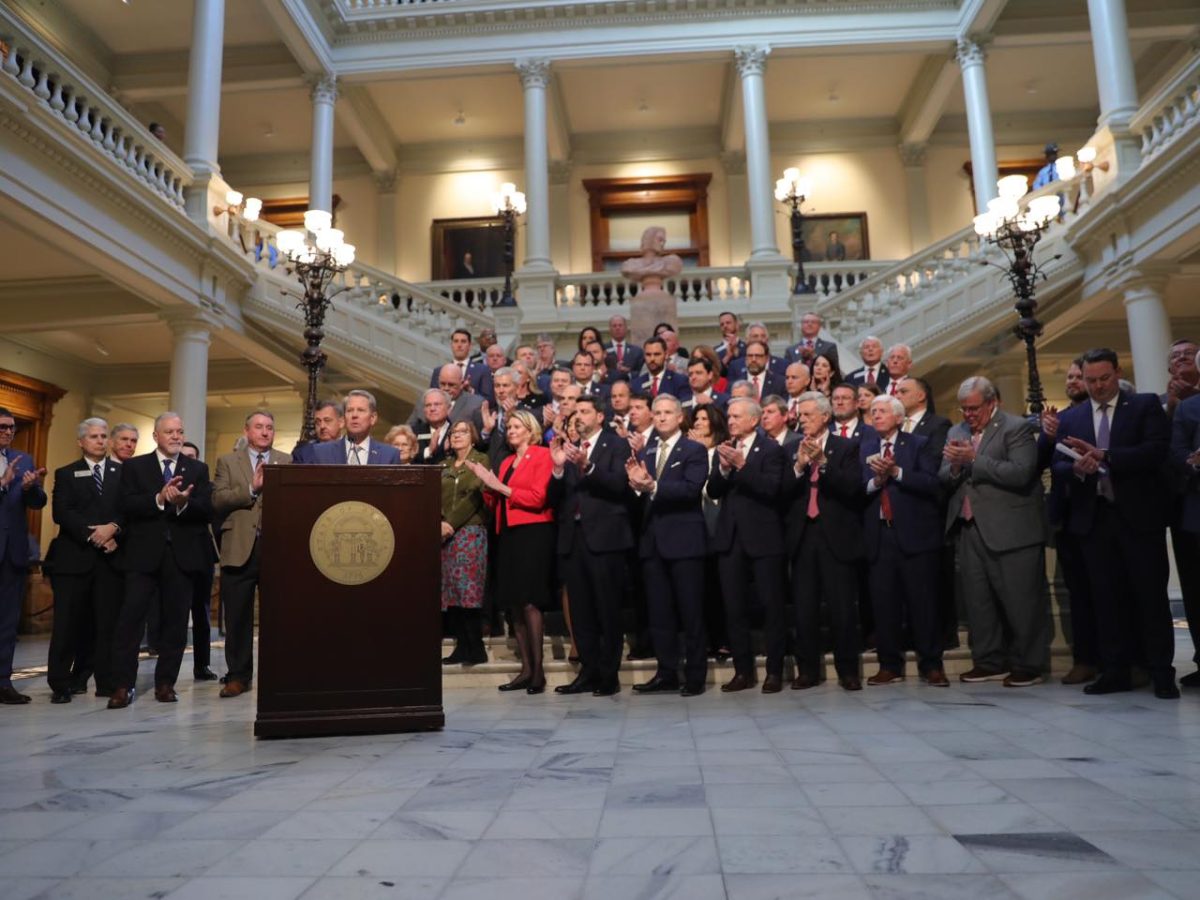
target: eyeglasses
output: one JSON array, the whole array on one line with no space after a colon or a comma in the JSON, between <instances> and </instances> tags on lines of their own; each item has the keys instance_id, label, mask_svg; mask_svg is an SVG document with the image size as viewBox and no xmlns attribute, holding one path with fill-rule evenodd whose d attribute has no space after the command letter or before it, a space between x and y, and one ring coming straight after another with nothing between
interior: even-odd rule
<instances>
[{"instance_id":1,"label":"eyeglasses","mask_svg":"<svg viewBox=\"0 0 1200 900\"><path fill-rule=\"evenodd\" d=\"M17 427L15 424L0 424L0 432L15 432Z\"/></svg>"}]
</instances>

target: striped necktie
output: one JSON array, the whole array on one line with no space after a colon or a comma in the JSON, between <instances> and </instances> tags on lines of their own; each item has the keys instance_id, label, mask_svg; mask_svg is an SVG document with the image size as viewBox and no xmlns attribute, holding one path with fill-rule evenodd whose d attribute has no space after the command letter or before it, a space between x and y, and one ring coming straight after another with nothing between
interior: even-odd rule
<instances>
[{"instance_id":1,"label":"striped necktie","mask_svg":"<svg viewBox=\"0 0 1200 900\"><path fill-rule=\"evenodd\" d=\"M94 484L98 493L103 493L103 473L101 464L97 463L93 465L92 476Z\"/></svg>"}]
</instances>

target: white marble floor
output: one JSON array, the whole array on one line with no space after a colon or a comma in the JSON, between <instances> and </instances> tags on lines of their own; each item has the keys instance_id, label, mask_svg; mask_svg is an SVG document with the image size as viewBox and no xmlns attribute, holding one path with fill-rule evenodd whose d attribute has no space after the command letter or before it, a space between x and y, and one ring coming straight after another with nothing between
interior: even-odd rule
<instances>
[{"instance_id":1,"label":"white marble floor","mask_svg":"<svg viewBox=\"0 0 1200 900\"><path fill-rule=\"evenodd\" d=\"M54 707L41 677L19 682L36 700L26 707L0 707L0 895L6 900L33 898L440 898L501 900L779 898L1054 898L1196 898L1200 889L1200 695L1187 691L1180 702L1157 701L1147 691L1096 699L1056 684L1013 691L994 684L937 690L913 683L849 695L832 686L802 693L636 697L626 690L615 698L503 695L488 687L446 691L447 730L431 734L263 742L251 737L254 697L219 701L216 685L180 681L180 703L166 707L143 697L128 710L111 712L90 696ZM45 644L26 640L20 658L31 666Z\"/></svg>"}]
</instances>

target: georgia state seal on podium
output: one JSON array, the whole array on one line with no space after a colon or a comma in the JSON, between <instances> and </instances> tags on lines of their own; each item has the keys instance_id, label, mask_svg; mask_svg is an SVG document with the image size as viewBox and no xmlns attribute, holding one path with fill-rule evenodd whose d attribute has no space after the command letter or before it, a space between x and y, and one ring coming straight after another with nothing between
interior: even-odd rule
<instances>
[{"instance_id":1,"label":"georgia state seal on podium","mask_svg":"<svg viewBox=\"0 0 1200 900\"><path fill-rule=\"evenodd\" d=\"M345 501L332 506L320 515L311 530L309 540L310 555L318 570L329 580L342 585L360 585L371 581L384 572L391 560L395 546L395 535L391 525L380 510L371 504L358 501Z\"/></svg>"}]
</instances>

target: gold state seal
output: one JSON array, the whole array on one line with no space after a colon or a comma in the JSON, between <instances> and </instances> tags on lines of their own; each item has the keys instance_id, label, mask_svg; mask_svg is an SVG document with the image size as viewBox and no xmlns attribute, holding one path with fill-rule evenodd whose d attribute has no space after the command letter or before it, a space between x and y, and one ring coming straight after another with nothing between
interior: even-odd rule
<instances>
[{"instance_id":1,"label":"gold state seal","mask_svg":"<svg viewBox=\"0 0 1200 900\"><path fill-rule=\"evenodd\" d=\"M360 585L375 579L385 570L393 555L395 543L394 531L382 512L368 503L357 501L347 501L336 504L322 513L313 525L310 535L310 555L318 570L331 581L345 585Z\"/></svg>"}]
</instances>

